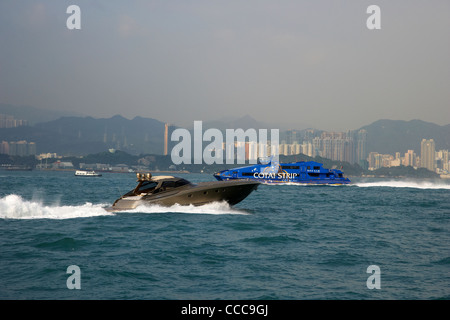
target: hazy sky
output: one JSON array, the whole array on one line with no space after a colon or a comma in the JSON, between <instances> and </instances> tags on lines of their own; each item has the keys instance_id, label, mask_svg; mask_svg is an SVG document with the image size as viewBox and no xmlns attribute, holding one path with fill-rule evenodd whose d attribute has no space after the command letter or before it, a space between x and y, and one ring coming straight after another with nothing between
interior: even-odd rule
<instances>
[{"instance_id":1,"label":"hazy sky","mask_svg":"<svg viewBox=\"0 0 450 320\"><path fill-rule=\"evenodd\" d=\"M109 117L120 114L130 119L136 116L150 117L179 125L190 124L195 120L209 120L249 114L259 121L274 123L294 123L327 130L355 129L379 119L418 119L443 124L450 124L450 0L398 0L394 1L366 0L304 0L212 0L110 1L1 0L0 5L0 103L33 106L46 109L67 110L97 117ZM73 3L81 8L81 30L68 30L66 8ZM369 30L366 25L368 6L373 4L381 7L381 30Z\"/></svg>"}]
</instances>

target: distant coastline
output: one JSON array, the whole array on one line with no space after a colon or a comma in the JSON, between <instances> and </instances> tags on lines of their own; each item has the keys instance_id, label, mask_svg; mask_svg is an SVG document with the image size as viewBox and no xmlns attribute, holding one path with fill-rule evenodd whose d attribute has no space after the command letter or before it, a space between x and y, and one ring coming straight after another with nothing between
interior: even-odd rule
<instances>
[{"instance_id":1,"label":"distant coastline","mask_svg":"<svg viewBox=\"0 0 450 320\"><path fill-rule=\"evenodd\" d=\"M210 174L225 169L242 166L237 164L215 164L207 165L205 164L173 165L170 156L156 155L132 155L122 151L117 151L114 153L106 152L102 152L81 157L63 157L58 159L52 158L48 159L44 162L31 156L22 157L18 156L8 156L0 157L0 170L13 170L22 171L27 170L56 171L94 170L100 172L121 173L147 172L176 174L191 173L203 173ZM449 175L441 177L440 175L425 168L414 168L409 166L385 167L372 171L364 169L357 164L351 164L346 162L336 161L319 157L312 158L302 154L294 156L280 156L280 162L315 161L323 163L325 167L342 169L345 175L349 177L380 178L399 178L403 179L407 178L422 179L443 179L450 178Z\"/></svg>"}]
</instances>

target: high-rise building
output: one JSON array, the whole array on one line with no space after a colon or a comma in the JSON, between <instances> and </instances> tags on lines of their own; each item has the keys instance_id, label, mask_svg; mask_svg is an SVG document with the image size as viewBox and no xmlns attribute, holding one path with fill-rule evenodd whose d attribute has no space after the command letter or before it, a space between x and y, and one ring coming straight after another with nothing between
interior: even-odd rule
<instances>
[{"instance_id":1,"label":"high-rise building","mask_svg":"<svg viewBox=\"0 0 450 320\"><path fill-rule=\"evenodd\" d=\"M29 144L28 142L28 155L36 155L37 151L36 148L36 144L34 142L30 142Z\"/></svg>"},{"instance_id":2,"label":"high-rise building","mask_svg":"<svg viewBox=\"0 0 450 320\"><path fill-rule=\"evenodd\" d=\"M9 143L6 141L2 141L2 143L0 145L0 154L9 154Z\"/></svg>"},{"instance_id":3,"label":"high-rise building","mask_svg":"<svg viewBox=\"0 0 450 320\"><path fill-rule=\"evenodd\" d=\"M449 170L449 151L447 150L440 150L436 152L436 169L447 171Z\"/></svg>"},{"instance_id":4,"label":"high-rise building","mask_svg":"<svg viewBox=\"0 0 450 320\"><path fill-rule=\"evenodd\" d=\"M376 170L377 169L381 168L383 165L383 154L380 154L375 152L368 158L372 159L371 164L371 168Z\"/></svg>"},{"instance_id":5,"label":"high-rise building","mask_svg":"<svg viewBox=\"0 0 450 320\"><path fill-rule=\"evenodd\" d=\"M14 116L10 115L0 114L0 128L13 128L22 126L26 126L28 125L28 121L27 120L19 119L15 119Z\"/></svg>"},{"instance_id":6,"label":"high-rise building","mask_svg":"<svg viewBox=\"0 0 450 320\"><path fill-rule=\"evenodd\" d=\"M321 138L317 137L315 137L312 142L313 146L313 152L312 157L321 156L322 156L321 150L322 150L323 143Z\"/></svg>"},{"instance_id":7,"label":"high-rise building","mask_svg":"<svg viewBox=\"0 0 450 320\"><path fill-rule=\"evenodd\" d=\"M358 130L356 141L356 159L357 163L363 167L365 167L364 163L367 158L368 154L367 153L367 131L363 129L359 131Z\"/></svg>"},{"instance_id":8,"label":"high-rise building","mask_svg":"<svg viewBox=\"0 0 450 320\"><path fill-rule=\"evenodd\" d=\"M347 138L345 142L345 155L343 160L348 162L351 163L355 163L354 152L354 140L351 138Z\"/></svg>"},{"instance_id":9,"label":"high-rise building","mask_svg":"<svg viewBox=\"0 0 450 320\"><path fill-rule=\"evenodd\" d=\"M409 152L405 153L404 160L404 165L406 166L410 166L414 167L416 164L416 153L415 155L414 150L409 150L407 151Z\"/></svg>"},{"instance_id":10,"label":"high-rise building","mask_svg":"<svg viewBox=\"0 0 450 320\"><path fill-rule=\"evenodd\" d=\"M436 170L435 159L435 143L433 139L428 140L424 139L423 139L421 143L421 167L427 168L427 169L431 171L435 171Z\"/></svg>"},{"instance_id":11,"label":"high-rise building","mask_svg":"<svg viewBox=\"0 0 450 320\"><path fill-rule=\"evenodd\" d=\"M450 153L447 149L446 151L443 155L443 170L449 171L450 169L450 163L449 159L450 157Z\"/></svg>"},{"instance_id":12,"label":"high-rise building","mask_svg":"<svg viewBox=\"0 0 450 320\"><path fill-rule=\"evenodd\" d=\"M0 152L0 153L4 153L13 156L23 156L36 155L36 144L33 142L28 142L24 140L20 141L12 141L8 143L7 141L3 141L1 145Z\"/></svg>"},{"instance_id":13,"label":"high-rise building","mask_svg":"<svg viewBox=\"0 0 450 320\"><path fill-rule=\"evenodd\" d=\"M286 130L285 136L286 144L293 144L297 142L298 144L299 140L299 132L296 130L288 130L287 132Z\"/></svg>"}]
</instances>

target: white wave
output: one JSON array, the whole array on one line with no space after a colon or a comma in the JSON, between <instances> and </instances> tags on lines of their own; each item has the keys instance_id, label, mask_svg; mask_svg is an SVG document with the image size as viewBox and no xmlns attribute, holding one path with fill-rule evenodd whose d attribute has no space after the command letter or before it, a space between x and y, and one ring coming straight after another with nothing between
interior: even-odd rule
<instances>
[{"instance_id":1,"label":"white wave","mask_svg":"<svg viewBox=\"0 0 450 320\"><path fill-rule=\"evenodd\" d=\"M406 188L429 189L445 189L450 190L450 184L434 181L402 181L390 180L392 181L387 181L365 182L361 182L353 183L353 185L360 187L383 187L402 188Z\"/></svg>"},{"instance_id":2,"label":"white wave","mask_svg":"<svg viewBox=\"0 0 450 320\"><path fill-rule=\"evenodd\" d=\"M13 194L14 195L8 195L0 199L0 218L7 219L64 219L99 216L106 215L113 215L102 208L106 205L99 204L85 203L84 205L74 206L61 206L57 205L51 206L47 206L38 201L34 200L31 201L25 200L21 197Z\"/></svg>"},{"instance_id":3,"label":"white wave","mask_svg":"<svg viewBox=\"0 0 450 320\"><path fill-rule=\"evenodd\" d=\"M178 213L201 214L214 214L218 215L223 214L239 214L244 215L248 214L247 212L233 208L229 204L225 202L212 202L214 203L206 204L201 206L187 205L189 206L175 204L175 205L168 207L157 205L142 205L132 210L125 210L122 212L148 213Z\"/></svg>"},{"instance_id":4,"label":"white wave","mask_svg":"<svg viewBox=\"0 0 450 320\"><path fill-rule=\"evenodd\" d=\"M263 185L276 186L310 186L311 184L304 183L290 182L278 182L274 183L262 183Z\"/></svg>"},{"instance_id":5,"label":"white wave","mask_svg":"<svg viewBox=\"0 0 450 320\"><path fill-rule=\"evenodd\" d=\"M276 186L291 186L310 187L340 187L349 185L347 184L341 184L337 183L333 184L329 183L331 184L322 183L324 184L318 183L312 183L292 182L277 182L275 183L262 183L263 185Z\"/></svg>"}]
</instances>

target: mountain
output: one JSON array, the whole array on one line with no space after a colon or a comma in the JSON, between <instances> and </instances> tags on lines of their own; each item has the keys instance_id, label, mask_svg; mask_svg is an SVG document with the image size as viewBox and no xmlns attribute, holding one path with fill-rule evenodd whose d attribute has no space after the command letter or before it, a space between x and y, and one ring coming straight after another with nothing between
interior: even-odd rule
<instances>
[{"instance_id":1,"label":"mountain","mask_svg":"<svg viewBox=\"0 0 450 320\"><path fill-rule=\"evenodd\" d=\"M6 104L0 103L0 114L4 114L14 116L15 119L27 120L30 125L33 125L40 122L45 122L55 120L61 117L68 116L81 116L81 114L73 112L68 112L42 109L30 106L17 106Z\"/></svg>"},{"instance_id":2,"label":"mountain","mask_svg":"<svg viewBox=\"0 0 450 320\"><path fill-rule=\"evenodd\" d=\"M119 149L133 154L146 153L162 153L163 149L164 127L164 123L151 118L136 117L130 120L118 115L108 118L103 118L97 119L90 117L65 117L52 121L38 124L34 127L57 133L60 138L58 139L59 145L58 149L67 153L76 148L76 153L83 153L83 154L102 151L111 148ZM69 144L71 148L64 147L65 142Z\"/></svg>"},{"instance_id":3,"label":"mountain","mask_svg":"<svg viewBox=\"0 0 450 320\"><path fill-rule=\"evenodd\" d=\"M99 118L75 116L62 116L64 112L45 110L32 107L22 107L0 104L0 113L12 115L18 119L28 120L31 125L14 128L0 128L0 141L16 141L25 140L36 143L38 153L57 153L61 155L83 155L105 151L112 148L124 151L134 155L143 154L162 154L164 146L164 122L150 118L136 117L130 120L118 115L108 118ZM434 139L436 144L436 150L446 149L450 151L450 124L443 126L419 120L404 121L382 119L360 128L367 130L367 151L392 154L396 152L404 153L411 149L420 155L420 144L423 139ZM249 115L238 118L224 118L213 121L204 121L202 129L215 128L222 130L229 129L273 129L275 125L258 121ZM297 130L296 138L309 139L310 130ZM280 128L280 143L284 138L287 142L292 135L287 138L285 130ZM169 153L175 142L171 143L169 131ZM176 128L171 125L170 130Z\"/></svg>"},{"instance_id":4,"label":"mountain","mask_svg":"<svg viewBox=\"0 0 450 320\"><path fill-rule=\"evenodd\" d=\"M148 118L136 117L130 120L118 115L108 118L103 118L97 119L90 117L65 117L31 126L4 129L0 129L1 140L12 141L24 140L36 142L38 153L57 153L63 155L83 155L105 151L111 148L119 149L132 154L148 153L159 154L163 153L164 123L154 119Z\"/></svg>"},{"instance_id":5,"label":"mountain","mask_svg":"<svg viewBox=\"0 0 450 320\"><path fill-rule=\"evenodd\" d=\"M367 150L385 154L395 154L395 152L405 153L408 150L414 150L416 154L420 154L421 147L420 147L422 139L434 139L437 150L450 150L450 124L443 126L419 120L404 121L400 120L388 120L384 119L376 121L369 125L359 128L367 130Z\"/></svg>"},{"instance_id":6,"label":"mountain","mask_svg":"<svg viewBox=\"0 0 450 320\"><path fill-rule=\"evenodd\" d=\"M304 123L296 121L297 122L291 124L279 122L279 119L274 119L269 123L260 121L255 119L251 115L247 115L240 117L225 117L217 120L207 121L203 121L203 128L216 128L220 130L231 129L236 129L241 128L245 130L252 128L255 129L279 129L280 132L293 129L298 130L304 130L308 128L308 125Z\"/></svg>"},{"instance_id":7,"label":"mountain","mask_svg":"<svg viewBox=\"0 0 450 320\"><path fill-rule=\"evenodd\" d=\"M220 130L231 129L236 129L240 128L246 130L251 128L256 129L270 129L271 125L258 121L249 115L244 116L239 118L230 117L218 119L219 120L205 121L203 123L203 130L210 128L216 128Z\"/></svg>"}]
</instances>

